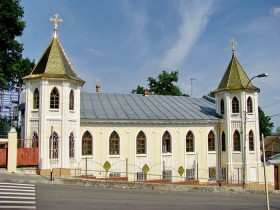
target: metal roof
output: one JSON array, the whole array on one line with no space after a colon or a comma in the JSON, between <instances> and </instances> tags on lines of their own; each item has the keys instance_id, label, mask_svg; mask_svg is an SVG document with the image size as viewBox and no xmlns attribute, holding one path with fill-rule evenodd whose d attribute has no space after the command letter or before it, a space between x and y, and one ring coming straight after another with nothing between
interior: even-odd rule
<instances>
[{"instance_id":1,"label":"metal roof","mask_svg":"<svg viewBox=\"0 0 280 210\"><path fill-rule=\"evenodd\" d=\"M158 120L165 121L169 120L176 121L218 120L220 119L216 112L214 103L204 98L193 98L182 96L150 95L146 96L138 94L129 94L107 93L92 93L82 92L80 99L80 107L81 120L86 120L88 121L95 120Z\"/></svg>"}]
</instances>

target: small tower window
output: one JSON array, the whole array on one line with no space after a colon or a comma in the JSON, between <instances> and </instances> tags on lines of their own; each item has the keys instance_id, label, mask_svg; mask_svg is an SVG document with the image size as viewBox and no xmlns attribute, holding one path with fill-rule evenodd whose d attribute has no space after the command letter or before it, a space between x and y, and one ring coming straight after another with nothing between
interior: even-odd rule
<instances>
[{"instance_id":1,"label":"small tower window","mask_svg":"<svg viewBox=\"0 0 280 210\"><path fill-rule=\"evenodd\" d=\"M118 133L115 131L113 131L110 136L109 141L109 154L112 155L119 155L120 153L120 146L119 148L120 143L120 139Z\"/></svg>"},{"instance_id":2,"label":"small tower window","mask_svg":"<svg viewBox=\"0 0 280 210\"><path fill-rule=\"evenodd\" d=\"M192 132L190 131L189 131L186 136L186 152L194 152L194 136Z\"/></svg>"},{"instance_id":3,"label":"small tower window","mask_svg":"<svg viewBox=\"0 0 280 210\"><path fill-rule=\"evenodd\" d=\"M167 131L165 131L164 135L163 133L162 142L162 153L171 153L171 136L169 132Z\"/></svg>"},{"instance_id":4,"label":"small tower window","mask_svg":"<svg viewBox=\"0 0 280 210\"><path fill-rule=\"evenodd\" d=\"M239 102L237 98L235 96L232 100L232 113L239 113Z\"/></svg>"},{"instance_id":5,"label":"small tower window","mask_svg":"<svg viewBox=\"0 0 280 210\"><path fill-rule=\"evenodd\" d=\"M58 88L53 88L53 89L50 96L50 109L59 109L59 93L57 89Z\"/></svg>"},{"instance_id":6,"label":"small tower window","mask_svg":"<svg viewBox=\"0 0 280 210\"><path fill-rule=\"evenodd\" d=\"M208 135L208 151L215 151L215 136L213 131L211 130Z\"/></svg>"},{"instance_id":7,"label":"small tower window","mask_svg":"<svg viewBox=\"0 0 280 210\"><path fill-rule=\"evenodd\" d=\"M253 105L252 98L250 97L248 97L247 102L247 112L249 113L253 113Z\"/></svg>"},{"instance_id":8,"label":"small tower window","mask_svg":"<svg viewBox=\"0 0 280 210\"><path fill-rule=\"evenodd\" d=\"M222 140L221 144L222 148L221 147L222 151L226 151L226 139L225 134L226 133L222 132L222 137L221 142Z\"/></svg>"},{"instance_id":9,"label":"small tower window","mask_svg":"<svg viewBox=\"0 0 280 210\"><path fill-rule=\"evenodd\" d=\"M33 95L33 109L39 109L39 90L36 88Z\"/></svg>"},{"instance_id":10,"label":"small tower window","mask_svg":"<svg viewBox=\"0 0 280 210\"><path fill-rule=\"evenodd\" d=\"M57 133L55 132L53 132L50 138L49 145L49 158L52 159L58 159L59 145L59 137Z\"/></svg>"},{"instance_id":11,"label":"small tower window","mask_svg":"<svg viewBox=\"0 0 280 210\"><path fill-rule=\"evenodd\" d=\"M224 100L222 98L220 104L221 114L224 114L225 113L224 106Z\"/></svg>"},{"instance_id":12,"label":"small tower window","mask_svg":"<svg viewBox=\"0 0 280 210\"><path fill-rule=\"evenodd\" d=\"M69 102L69 110L74 110L74 91L72 90L70 91Z\"/></svg>"},{"instance_id":13,"label":"small tower window","mask_svg":"<svg viewBox=\"0 0 280 210\"><path fill-rule=\"evenodd\" d=\"M234 149L233 147L234 151L241 151L240 136L239 132L236 130L233 135L233 141Z\"/></svg>"},{"instance_id":14,"label":"small tower window","mask_svg":"<svg viewBox=\"0 0 280 210\"><path fill-rule=\"evenodd\" d=\"M71 132L69 138L69 158L74 158L75 156L75 141L73 132Z\"/></svg>"},{"instance_id":15,"label":"small tower window","mask_svg":"<svg viewBox=\"0 0 280 210\"><path fill-rule=\"evenodd\" d=\"M249 135L249 151L254 151L254 135L252 130L250 130Z\"/></svg>"}]
</instances>

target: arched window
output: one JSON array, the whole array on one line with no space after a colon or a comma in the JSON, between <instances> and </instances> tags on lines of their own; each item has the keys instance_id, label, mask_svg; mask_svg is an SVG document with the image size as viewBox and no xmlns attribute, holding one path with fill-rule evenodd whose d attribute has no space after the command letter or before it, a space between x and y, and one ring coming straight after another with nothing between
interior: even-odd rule
<instances>
[{"instance_id":1,"label":"arched window","mask_svg":"<svg viewBox=\"0 0 280 210\"><path fill-rule=\"evenodd\" d=\"M222 98L220 104L221 114L224 114L225 113L224 106L224 100Z\"/></svg>"},{"instance_id":2,"label":"arched window","mask_svg":"<svg viewBox=\"0 0 280 210\"><path fill-rule=\"evenodd\" d=\"M110 136L109 141L109 154L112 155L119 155L120 153L120 139L118 133L115 131L113 131Z\"/></svg>"},{"instance_id":3,"label":"arched window","mask_svg":"<svg viewBox=\"0 0 280 210\"><path fill-rule=\"evenodd\" d=\"M221 142L222 140L221 144L222 148L221 147L222 151L226 151L226 139L224 131L223 133L222 131L222 135Z\"/></svg>"},{"instance_id":4,"label":"arched window","mask_svg":"<svg viewBox=\"0 0 280 210\"><path fill-rule=\"evenodd\" d=\"M69 100L69 110L74 110L74 91L72 90L70 91Z\"/></svg>"},{"instance_id":5,"label":"arched window","mask_svg":"<svg viewBox=\"0 0 280 210\"><path fill-rule=\"evenodd\" d=\"M232 100L232 113L239 113L239 102L237 98L235 96Z\"/></svg>"},{"instance_id":6,"label":"arched window","mask_svg":"<svg viewBox=\"0 0 280 210\"><path fill-rule=\"evenodd\" d=\"M189 130L186 136L186 152L194 152L194 136L192 132L190 131Z\"/></svg>"},{"instance_id":7,"label":"arched window","mask_svg":"<svg viewBox=\"0 0 280 210\"><path fill-rule=\"evenodd\" d=\"M162 142L162 153L171 153L171 136L169 132L167 131L165 131L164 135L163 133Z\"/></svg>"},{"instance_id":8,"label":"arched window","mask_svg":"<svg viewBox=\"0 0 280 210\"><path fill-rule=\"evenodd\" d=\"M236 130L233 135L233 147L234 151L241 151L241 150L240 135L238 131Z\"/></svg>"},{"instance_id":9,"label":"arched window","mask_svg":"<svg viewBox=\"0 0 280 210\"><path fill-rule=\"evenodd\" d=\"M90 155L94 154L92 152L92 143L93 139L92 136L89 131L87 131L83 134L82 139L82 155Z\"/></svg>"},{"instance_id":10,"label":"arched window","mask_svg":"<svg viewBox=\"0 0 280 210\"><path fill-rule=\"evenodd\" d=\"M140 131L137 136L136 145L137 143L137 154L146 154L146 137L143 131Z\"/></svg>"},{"instance_id":11,"label":"arched window","mask_svg":"<svg viewBox=\"0 0 280 210\"><path fill-rule=\"evenodd\" d=\"M69 138L69 158L74 158L75 156L75 141L73 132L71 132Z\"/></svg>"},{"instance_id":12,"label":"arched window","mask_svg":"<svg viewBox=\"0 0 280 210\"><path fill-rule=\"evenodd\" d=\"M36 88L33 94L33 109L39 109L39 90Z\"/></svg>"},{"instance_id":13,"label":"arched window","mask_svg":"<svg viewBox=\"0 0 280 210\"><path fill-rule=\"evenodd\" d=\"M250 97L248 97L247 102L247 112L249 113L253 113L253 105L252 98Z\"/></svg>"},{"instance_id":14,"label":"arched window","mask_svg":"<svg viewBox=\"0 0 280 210\"><path fill-rule=\"evenodd\" d=\"M208 134L208 151L215 151L215 136L213 131L211 130Z\"/></svg>"},{"instance_id":15,"label":"arched window","mask_svg":"<svg viewBox=\"0 0 280 210\"><path fill-rule=\"evenodd\" d=\"M53 89L50 95L50 109L59 109L59 93L57 89L58 88L53 88Z\"/></svg>"},{"instance_id":16,"label":"arched window","mask_svg":"<svg viewBox=\"0 0 280 210\"><path fill-rule=\"evenodd\" d=\"M249 151L254 151L254 135L252 130L250 130L249 135Z\"/></svg>"},{"instance_id":17,"label":"arched window","mask_svg":"<svg viewBox=\"0 0 280 210\"><path fill-rule=\"evenodd\" d=\"M32 148L37 148L38 146L38 142L39 140L37 132L33 132L32 141Z\"/></svg>"},{"instance_id":18,"label":"arched window","mask_svg":"<svg viewBox=\"0 0 280 210\"><path fill-rule=\"evenodd\" d=\"M55 132L53 132L50 138L49 143L49 158L52 159L58 159L59 145L59 137L57 133Z\"/></svg>"}]
</instances>

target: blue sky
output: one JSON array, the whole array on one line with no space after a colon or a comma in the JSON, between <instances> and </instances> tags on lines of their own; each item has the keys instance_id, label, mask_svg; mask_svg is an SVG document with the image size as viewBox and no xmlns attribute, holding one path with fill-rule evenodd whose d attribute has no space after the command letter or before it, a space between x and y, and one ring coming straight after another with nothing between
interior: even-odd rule
<instances>
[{"instance_id":1,"label":"blue sky","mask_svg":"<svg viewBox=\"0 0 280 210\"><path fill-rule=\"evenodd\" d=\"M232 51L229 41L232 36L237 40L236 54L239 61L250 78L258 74L267 72L270 77L253 79L253 84L261 89L259 96L259 104L268 116L278 115L271 118L276 127L280 125L280 32L280 0L236 0L232 1L222 0L187 0L183 1L167 0L135 0L131 1L107 0L92 1L88 0L75 1L63 0L22 0L21 4L24 8L26 25L24 33L19 39L24 45L24 56L38 61L53 35L53 24L49 20L55 13L59 14L63 21L58 28L59 39L67 55L80 78L86 80L83 91L94 92L97 80L101 86L101 92L130 93L138 84L147 87L147 80L149 76L155 77L163 70L179 70L179 76L178 85L184 93L191 94L191 78L196 78L193 82L193 97L200 97L217 88L231 58Z\"/></svg>"}]
</instances>

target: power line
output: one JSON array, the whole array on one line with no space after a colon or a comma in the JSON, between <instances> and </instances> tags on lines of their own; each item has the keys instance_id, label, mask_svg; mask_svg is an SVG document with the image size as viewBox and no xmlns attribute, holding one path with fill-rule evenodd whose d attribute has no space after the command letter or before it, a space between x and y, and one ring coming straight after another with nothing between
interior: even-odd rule
<instances>
[{"instance_id":1,"label":"power line","mask_svg":"<svg viewBox=\"0 0 280 210\"><path fill-rule=\"evenodd\" d=\"M280 113L277 114L269 116L270 117L280 116Z\"/></svg>"},{"instance_id":2,"label":"power line","mask_svg":"<svg viewBox=\"0 0 280 210\"><path fill-rule=\"evenodd\" d=\"M275 105L280 103L280 101L266 106L261 107L264 108Z\"/></svg>"}]
</instances>

